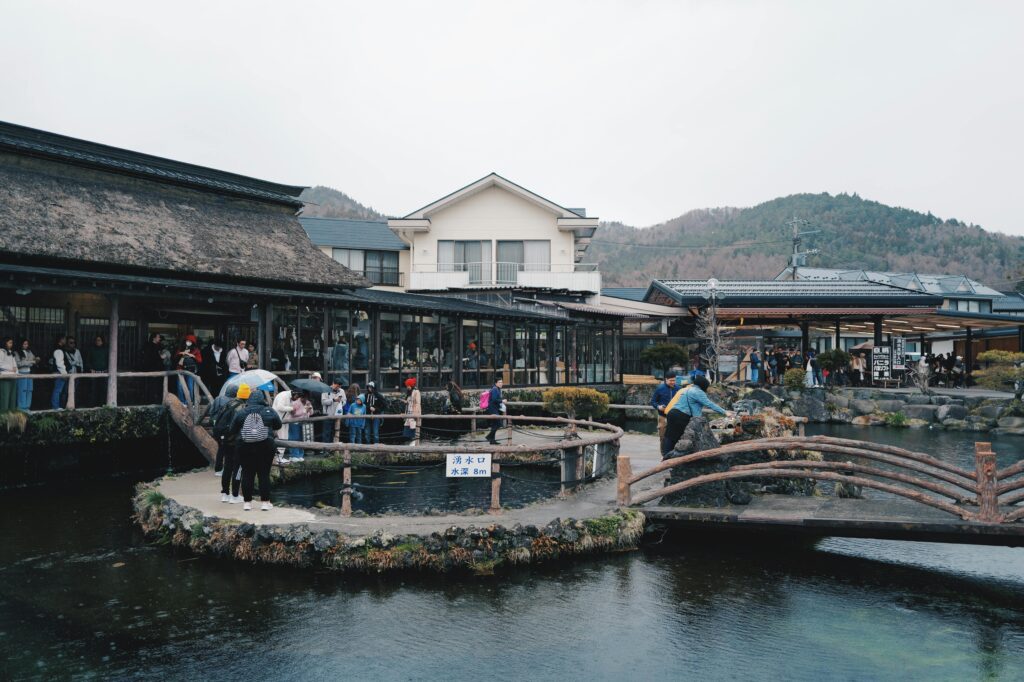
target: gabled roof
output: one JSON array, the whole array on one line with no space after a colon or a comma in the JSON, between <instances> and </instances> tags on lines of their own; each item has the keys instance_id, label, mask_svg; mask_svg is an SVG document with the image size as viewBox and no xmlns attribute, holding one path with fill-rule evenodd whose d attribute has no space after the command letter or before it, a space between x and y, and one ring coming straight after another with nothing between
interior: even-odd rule
<instances>
[{"instance_id":1,"label":"gabled roof","mask_svg":"<svg viewBox=\"0 0 1024 682\"><path fill-rule=\"evenodd\" d=\"M211 192L301 207L303 203L297 198L306 187L285 185L123 149L0 121L0 149L64 162L158 181L162 183L182 185Z\"/></svg>"},{"instance_id":2,"label":"gabled roof","mask_svg":"<svg viewBox=\"0 0 1024 682\"><path fill-rule=\"evenodd\" d=\"M403 242L389 229L386 221L376 221L314 217L300 217L299 221L314 245L340 248L395 251L408 250L409 246Z\"/></svg>"},{"instance_id":3,"label":"gabled roof","mask_svg":"<svg viewBox=\"0 0 1024 682\"><path fill-rule=\"evenodd\" d=\"M757 280L721 280L716 283L717 302L720 307L767 307L820 306L824 307L847 306L884 306L888 307L917 306L934 308L942 304L941 298L928 294L912 292L897 287L869 281ZM710 300L709 280L653 280L644 297L646 302L702 307Z\"/></svg>"},{"instance_id":4,"label":"gabled roof","mask_svg":"<svg viewBox=\"0 0 1024 682\"><path fill-rule=\"evenodd\" d=\"M403 219L424 219L450 205L484 190L495 186L500 187L552 212L562 218L587 218L584 210L582 214L557 204L503 177L493 172L403 217Z\"/></svg>"},{"instance_id":5,"label":"gabled roof","mask_svg":"<svg viewBox=\"0 0 1024 682\"><path fill-rule=\"evenodd\" d=\"M801 267L797 269L797 280L833 281L871 281L898 287L909 290L939 295L967 298L997 298L1004 294L962 275L954 275L868 271L860 269L841 269ZM792 275L792 267L787 267L775 279L780 280L790 279Z\"/></svg>"}]
</instances>

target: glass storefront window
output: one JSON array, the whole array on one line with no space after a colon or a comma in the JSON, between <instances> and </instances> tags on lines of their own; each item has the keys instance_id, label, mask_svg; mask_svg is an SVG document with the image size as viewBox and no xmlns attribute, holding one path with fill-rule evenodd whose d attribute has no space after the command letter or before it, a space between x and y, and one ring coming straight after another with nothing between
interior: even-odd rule
<instances>
[{"instance_id":1,"label":"glass storefront window","mask_svg":"<svg viewBox=\"0 0 1024 682\"><path fill-rule=\"evenodd\" d=\"M494 382L495 376L494 350L495 342L494 322L490 320L480 320L480 341L478 344L479 364L480 368L479 383L480 386L489 386Z\"/></svg>"},{"instance_id":2,"label":"glass storefront window","mask_svg":"<svg viewBox=\"0 0 1024 682\"><path fill-rule=\"evenodd\" d=\"M402 364L402 352L400 340L400 326L399 315L392 313L380 313L380 367L382 390L395 390L400 385L400 372Z\"/></svg>"},{"instance_id":3,"label":"glass storefront window","mask_svg":"<svg viewBox=\"0 0 1024 682\"><path fill-rule=\"evenodd\" d=\"M543 385L549 384L550 379L549 352L548 347L549 341L548 336L549 330L545 327L539 327L537 330L536 343L536 352L538 372L536 383Z\"/></svg>"},{"instance_id":4,"label":"glass storefront window","mask_svg":"<svg viewBox=\"0 0 1024 682\"><path fill-rule=\"evenodd\" d=\"M370 370L372 359L373 346L372 333L372 322L369 312L365 310L357 309L352 311L350 326L351 332L350 339L350 361L352 381L365 387L370 378Z\"/></svg>"},{"instance_id":5,"label":"glass storefront window","mask_svg":"<svg viewBox=\"0 0 1024 682\"><path fill-rule=\"evenodd\" d=\"M441 387L440 376L440 369L442 354L442 350L439 345L439 323L437 317L429 316L422 316L421 321L421 344L419 354L420 381L425 388L437 388Z\"/></svg>"},{"instance_id":6,"label":"glass storefront window","mask_svg":"<svg viewBox=\"0 0 1024 682\"><path fill-rule=\"evenodd\" d=\"M324 330L324 310L303 306L298 311L299 320L298 351L298 367L292 367L293 371L313 372L323 372L325 368L324 358L325 354L323 334Z\"/></svg>"},{"instance_id":7,"label":"glass storefront window","mask_svg":"<svg viewBox=\"0 0 1024 682\"><path fill-rule=\"evenodd\" d=\"M462 320L463 347L460 354L460 360L462 364L462 382L464 387L474 388L480 386L479 374L480 360L480 349L481 341L479 324L477 320Z\"/></svg>"},{"instance_id":8,"label":"glass storefront window","mask_svg":"<svg viewBox=\"0 0 1024 682\"><path fill-rule=\"evenodd\" d=\"M299 344L296 332L298 324L298 310L296 306L287 306L281 305L273 307L271 350L271 365L269 369L274 373L287 375L298 370L297 359L299 348Z\"/></svg>"}]
</instances>

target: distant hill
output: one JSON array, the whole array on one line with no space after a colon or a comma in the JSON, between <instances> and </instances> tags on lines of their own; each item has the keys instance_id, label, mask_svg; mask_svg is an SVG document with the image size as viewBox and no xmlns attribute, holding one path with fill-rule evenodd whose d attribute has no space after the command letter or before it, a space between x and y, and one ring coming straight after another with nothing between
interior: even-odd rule
<instances>
[{"instance_id":1,"label":"distant hill","mask_svg":"<svg viewBox=\"0 0 1024 682\"><path fill-rule=\"evenodd\" d=\"M310 217L343 218L374 220L386 218L373 209L361 204L342 192L325 186L316 186L305 190L300 198L307 203L302 215Z\"/></svg>"},{"instance_id":2,"label":"distant hill","mask_svg":"<svg viewBox=\"0 0 1024 682\"><path fill-rule=\"evenodd\" d=\"M788 265L793 228L785 223L795 217L809 222L800 229L821 231L803 238L803 249L818 248L821 254L809 256L809 266L957 274L964 274L995 288L1010 291L1024 276L1024 238L984 231L981 227L863 199L857 195L801 194L775 199L750 208L718 208L691 211L667 222L643 230L616 222L602 224L596 233L584 261L600 263L604 286L646 286L652 278L704 279L710 277L741 279L772 278ZM727 248L684 249L680 246L706 246ZM736 247L742 242L778 242Z\"/></svg>"}]
</instances>

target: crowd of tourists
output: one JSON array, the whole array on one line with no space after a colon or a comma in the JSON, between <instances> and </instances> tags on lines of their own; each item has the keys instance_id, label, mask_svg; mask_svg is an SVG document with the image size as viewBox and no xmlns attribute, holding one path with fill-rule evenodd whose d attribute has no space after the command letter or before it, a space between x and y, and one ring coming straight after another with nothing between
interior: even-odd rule
<instances>
[{"instance_id":1,"label":"crowd of tourists","mask_svg":"<svg viewBox=\"0 0 1024 682\"><path fill-rule=\"evenodd\" d=\"M919 357L917 371L922 377L926 377L930 385L941 386L952 388L966 388L967 376L968 376L967 367L962 356L955 356L952 352L948 352L944 355L930 353Z\"/></svg>"}]
</instances>

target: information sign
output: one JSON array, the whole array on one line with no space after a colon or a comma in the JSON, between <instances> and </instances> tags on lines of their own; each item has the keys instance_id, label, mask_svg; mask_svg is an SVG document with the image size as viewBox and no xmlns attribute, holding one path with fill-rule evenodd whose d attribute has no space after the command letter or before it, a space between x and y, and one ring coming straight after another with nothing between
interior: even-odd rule
<instances>
[{"instance_id":1,"label":"information sign","mask_svg":"<svg viewBox=\"0 0 1024 682\"><path fill-rule=\"evenodd\" d=\"M905 370L906 368L905 360L906 354L906 339L902 336L896 336L892 338L893 343L892 360L892 368L896 370Z\"/></svg>"},{"instance_id":2,"label":"information sign","mask_svg":"<svg viewBox=\"0 0 1024 682\"><path fill-rule=\"evenodd\" d=\"M875 380L892 379L892 346L877 346L873 348L871 357L872 365L872 378Z\"/></svg>"},{"instance_id":3,"label":"information sign","mask_svg":"<svg viewBox=\"0 0 1024 682\"><path fill-rule=\"evenodd\" d=\"M478 453L476 454L446 454L446 477L491 477L491 453Z\"/></svg>"}]
</instances>

